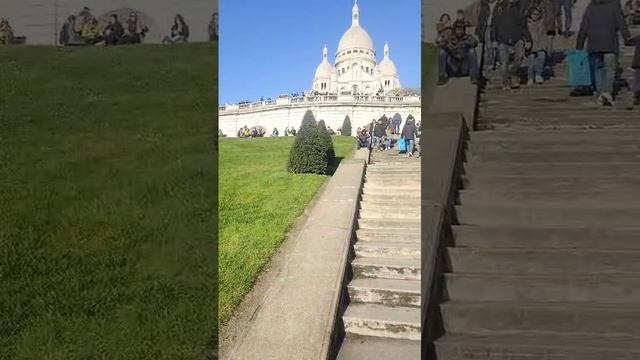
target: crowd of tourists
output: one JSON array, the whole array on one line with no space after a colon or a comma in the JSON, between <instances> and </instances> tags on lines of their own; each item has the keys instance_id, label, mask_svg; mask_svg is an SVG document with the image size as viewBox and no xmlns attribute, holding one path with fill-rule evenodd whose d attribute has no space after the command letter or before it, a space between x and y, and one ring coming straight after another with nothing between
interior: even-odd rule
<instances>
[{"instance_id":1,"label":"crowd of tourists","mask_svg":"<svg viewBox=\"0 0 640 360\"><path fill-rule=\"evenodd\" d=\"M132 11L128 16L123 25L120 21L117 14L111 14L108 18L106 24L101 24L88 7L84 7L82 11L77 15L69 15L67 19L62 26L59 36L59 41L60 45L74 45L78 46L87 45L106 45L137 44L142 42L149 30L148 27L141 22L137 13Z\"/></svg>"},{"instance_id":2,"label":"crowd of tourists","mask_svg":"<svg viewBox=\"0 0 640 360\"><path fill-rule=\"evenodd\" d=\"M60 31L59 40L60 45L105 45L110 46L128 44L138 44L143 42L149 30L148 26L141 20L139 14L134 11L129 13L127 19L122 22L118 15L114 13L109 15L107 19L102 23L93 15L88 7L84 7L80 14L68 16ZM171 28L162 41L163 44L178 44L188 42L190 34L189 26L182 15L176 14ZM218 41L218 13L214 13L208 27L210 41Z\"/></svg>"},{"instance_id":3,"label":"crowd of tourists","mask_svg":"<svg viewBox=\"0 0 640 360\"><path fill-rule=\"evenodd\" d=\"M490 71L500 71L503 89L508 90L519 88L521 82L531 86L542 84L554 74L553 68L564 55L554 50L554 39L558 37L570 37L574 35L571 29L574 0L480 0L471 15L459 9L454 20L447 14L442 14L437 25L438 36L436 42L439 54L439 83L444 84L452 77L469 77L472 83L488 80L479 76ZM590 0L583 17L577 34L574 53L585 57L589 63L590 79L587 89L574 89L573 96L583 93L595 95L597 104L604 106L613 106L614 85L625 69L620 68L618 59L620 48L618 39L621 35L627 45L636 47L632 66L634 74L630 86L630 108L640 105L640 72L639 37L632 38L628 26L635 23L640 15L640 0L629 0L623 9L619 0ZM467 29L475 25L475 34L469 34ZM479 59L479 52L484 55L484 59Z\"/></svg>"},{"instance_id":4,"label":"crowd of tourists","mask_svg":"<svg viewBox=\"0 0 640 360\"><path fill-rule=\"evenodd\" d=\"M368 148L378 151L388 151L395 149L401 153L406 153L408 157L412 157L416 151L420 156L420 148L416 141L420 135L420 122L416 123L415 119L409 114L401 130L400 125L397 121L400 117L388 118L384 115L379 119L373 119L366 127L360 127L356 130L357 148Z\"/></svg>"}]
</instances>

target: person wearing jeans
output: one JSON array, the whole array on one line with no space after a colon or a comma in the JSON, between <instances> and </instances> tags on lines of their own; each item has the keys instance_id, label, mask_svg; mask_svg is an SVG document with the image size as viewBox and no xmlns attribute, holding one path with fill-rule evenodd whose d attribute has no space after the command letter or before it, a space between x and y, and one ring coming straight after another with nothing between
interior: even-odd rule
<instances>
[{"instance_id":1,"label":"person wearing jeans","mask_svg":"<svg viewBox=\"0 0 640 360\"><path fill-rule=\"evenodd\" d=\"M494 20L491 26L491 39L499 48L499 55L502 62L503 80L504 89L519 88L519 80L517 77L517 72L521 65L525 54L525 48L529 49L531 46L531 36L529 32L527 21L527 3L523 0L506 0L499 4L496 8L494 16Z\"/></svg>"},{"instance_id":2,"label":"person wearing jeans","mask_svg":"<svg viewBox=\"0 0 640 360\"><path fill-rule=\"evenodd\" d=\"M404 139L407 146L407 156L409 157L413 156L414 146L414 140L417 134L417 129L415 125L414 121L412 117L408 117L403 128L401 132L401 137Z\"/></svg>"},{"instance_id":3,"label":"person wearing jeans","mask_svg":"<svg viewBox=\"0 0 640 360\"><path fill-rule=\"evenodd\" d=\"M532 7L528 15L528 29L532 39L532 43L527 58L527 62L528 74L527 72L528 85L541 84L544 82L543 74L546 58L546 50L548 45L547 26L547 22L545 21L544 8Z\"/></svg>"},{"instance_id":4,"label":"person wearing jeans","mask_svg":"<svg viewBox=\"0 0 640 360\"><path fill-rule=\"evenodd\" d=\"M583 50L587 41L587 50L592 61L595 81L597 104L607 106L613 105L613 94L619 44L618 38L620 33L625 40L630 40L630 33L622 13L618 0L592 0L586 8L577 38L576 49Z\"/></svg>"},{"instance_id":5,"label":"person wearing jeans","mask_svg":"<svg viewBox=\"0 0 640 360\"><path fill-rule=\"evenodd\" d=\"M573 0L560 0L560 5L563 16L563 26L564 24L563 34L565 37L569 37L573 34L571 32L572 20L572 16Z\"/></svg>"}]
</instances>

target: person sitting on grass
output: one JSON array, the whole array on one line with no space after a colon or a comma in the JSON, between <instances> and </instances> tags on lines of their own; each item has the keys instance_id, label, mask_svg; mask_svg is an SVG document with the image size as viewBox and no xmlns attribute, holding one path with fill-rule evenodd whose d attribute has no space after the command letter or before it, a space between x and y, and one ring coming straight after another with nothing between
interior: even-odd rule
<instances>
[{"instance_id":1,"label":"person sitting on grass","mask_svg":"<svg viewBox=\"0 0 640 360\"><path fill-rule=\"evenodd\" d=\"M209 24L208 30L209 32L209 40L210 42L217 41L218 39L218 14L216 11L212 16L212 18Z\"/></svg>"},{"instance_id":2,"label":"person sitting on grass","mask_svg":"<svg viewBox=\"0 0 640 360\"><path fill-rule=\"evenodd\" d=\"M166 36L163 40L163 44L174 44L187 43L189 36L189 28L184 19L182 15L177 14L174 19L174 24L171 29L171 36Z\"/></svg>"},{"instance_id":3,"label":"person sitting on grass","mask_svg":"<svg viewBox=\"0 0 640 360\"><path fill-rule=\"evenodd\" d=\"M103 39L103 30L100 26L96 18L92 18L84 24L81 34L81 36L85 41L86 44L90 45L94 45L100 43Z\"/></svg>"},{"instance_id":4,"label":"person sitting on grass","mask_svg":"<svg viewBox=\"0 0 640 360\"><path fill-rule=\"evenodd\" d=\"M278 129L275 126L272 132L271 137L278 137L279 135Z\"/></svg>"},{"instance_id":5,"label":"person sitting on grass","mask_svg":"<svg viewBox=\"0 0 640 360\"><path fill-rule=\"evenodd\" d=\"M118 45L120 42L124 34L124 29L122 25L118 20L118 15L114 14L109 17L109 21L107 25L104 29L104 34L105 44L108 46Z\"/></svg>"},{"instance_id":6,"label":"person sitting on grass","mask_svg":"<svg viewBox=\"0 0 640 360\"><path fill-rule=\"evenodd\" d=\"M129 19L127 19L125 28L125 32L123 37L121 43L126 44L138 44L142 42L146 34L149 30L146 26L142 26L139 20L137 12L131 12L129 15Z\"/></svg>"},{"instance_id":7,"label":"person sitting on grass","mask_svg":"<svg viewBox=\"0 0 640 360\"><path fill-rule=\"evenodd\" d=\"M10 45L13 41L14 37L14 33L12 28L7 19L3 18L0 21L0 44L6 45Z\"/></svg>"},{"instance_id":8,"label":"person sitting on grass","mask_svg":"<svg viewBox=\"0 0 640 360\"><path fill-rule=\"evenodd\" d=\"M473 84L477 82L478 65L475 47L476 48L479 42L471 35L466 33L466 21L464 21L454 23L454 35L442 44L440 51L439 63L440 73L440 84L444 84L451 77L464 77L469 76Z\"/></svg>"},{"instance_id":9,"label":"person sitting on grass","mask_svg":"<svg viewBox=\"0 0 640 360\"><path fill-rule=\"evenodd\" d=\"M294 127L292 126L290 129L290 133L292 136L296 136L296 132L297 133Z\"/></svg>"}]
</instances>

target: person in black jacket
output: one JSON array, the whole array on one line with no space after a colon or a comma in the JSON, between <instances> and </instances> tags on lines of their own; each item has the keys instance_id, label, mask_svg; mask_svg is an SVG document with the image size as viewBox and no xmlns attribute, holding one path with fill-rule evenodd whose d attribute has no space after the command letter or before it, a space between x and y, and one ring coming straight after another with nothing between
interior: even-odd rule
<instances>
[{"instance_id":1,"label":"person in black jacket","mask_svg":"<svg viewBox=\"0 0 640 360\"><path fill-rule=\"evenodd\" d=\"M104 33L105 43L107 46L119 44L124 34L124 29L122 25L118 20L118 15L114 14L109 17L109 22L105 28Z\"/></svg>"},{"instance_id":2,"label":"person in black jacket","mask_svg":"<svg viewBox=\"0 0 640 360\"><path fill-rule=\"evenodd\" d=\"M386 136L386 129L383 123L382 118L375 123L375 124L373 132L373 146L379 149L380 151L381 145L383 145L383 140Z\"/></svg>"},{"instance_id":3,"label":"person in black jacket","mask_svg":"<svg viewBox=\"0 0 640 360\"><path fill-rule=\"evenodd\" d=\"M494 45L499 48L499 55L502 63L503 79L503 85L505 89L519 88L519 81L517 75L523 61L526 49L531 48L531 36L528 29L527 18L528 2L523 0L505 0L496 6L491 27L491 39Z\"/></svg>"},{"instance_id":4,"label":"person in black jacket","mask_svg":"<svg viewBox=\"0 0 640 360\"><path fill-rule=\"evenodd\" d=\"M595 72L595 81L598 105L613 106L613 92L619 47L618 37L620 32L625 40L630 40L630 33L623 16L621 4L618 0L592 0L586 8L577 38L576 49L581 50L585 47L585 41L587 41L587 50L592 60Z\"/></svg>"},{"instance_id":5,"label":"person in black jacket","mask_svg":"<svg viewBox=\"0 0 640 360\"><path fill-rule=\"evenodd\" d=\"M407 146L407 151L408 157L413 156L415 139L417 135L417 129L413 120L408 117L403 127L401 132L401 136L404 140Z\"/></svg>"}]
</instances>

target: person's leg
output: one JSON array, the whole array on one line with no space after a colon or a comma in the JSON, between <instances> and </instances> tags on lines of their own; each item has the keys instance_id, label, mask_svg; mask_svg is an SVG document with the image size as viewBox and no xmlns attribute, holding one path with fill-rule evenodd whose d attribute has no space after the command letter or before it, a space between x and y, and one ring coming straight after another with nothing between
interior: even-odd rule
<instances>
[{"instance_id":1,"label":"person's leg","mask_svg":"<svg viewBox=\"0 0 640 360\"><path fill-rule=\"evenodd\" d=\"M528 61L527 63L528 67L527 72L527 81L529 85L533 85L534 81L534 78L536 74L535 72L536 58L536 54L534 53L530 53L527 59Z\"/></svg>"},{"instance_id":2,"label":"person's leg","mask_svg":"<svg viewBox=\"0 0 640 360\"><path fill-rule=\"evenodd\" d=\"M535 75L535 80L537 83L541 83L544 81L543 74L545 64L546 60L546 53L543 51L538 51L535 56L535 65L534 69Z\"/></svg>"},{"instance_id":3,"label":"person's leg","mask_svg":"<svg viewBox=\"0 0 640 360\"><path fill-rule=\"evenodd\" d=\"M472 83L477 83L478 79L479 66L476 51L475 49L470 49L467 56L468 72Z\"/></svg>"},{"instance_id":4,"label":"person's leg","mask_svg":"<svg viewBox=\"0 0 640 360\"><path fill-rule=\"evenodd\" d=\"M640 68L636 68L635 70L634 68L634 76L632 88L632 91L634 95L634 104L636 105L640 105Z\"/></svg>"},{"instance_id":5,"label":"person's leg","mask_svg":"<svg viewBox=\"0 0 640 360\"><path fill-rule=\"evenodd\" d=\"M445 80L447 79L447 61L448 55L445 49L440 48L439 51L438 61L439 67L439 74L440 80L444 81Z\"/></svg>"},{"instance_id":6,"label":"person's leg","mask_svg":"<svg viewBox=\"0 0 640 360\"><path fill-rule=\"evenodd\" d=\"M599 102L601 102L603 95L605 91L604 86L605 88L604 81L605 83L604 75L604 71L603 54L599 53L593 53L593 62L595 78L595 92Z\"/></svg>"},{"instance_id":7,"label":"person's leg","mask_svg":"<svg viewBox=\"0 0 640 360\"><path fill-rule=\"evenodd\" d=\"M512 79L512 86L519 87L520 79L518 75L523 62L525 56L525 52L524 45L523 41L519 41L514 47L513 51L514 53L514 58L512 64L511 74L510 75Z\"/></svg>"},{"instance_id":8,"label":"person's leg","mask_svg":"<svg viewBox=\"0 0 640 360\"><path fill-rule=\"evenodd\" d=\"M509 62L510 64L509 47L504 44L499 44L499 55L501 63L502 73L503 86L508 87L510 86L510 67Z\"/></svg>"},{"instance_id":9,"label":"person's leg","mask_svg":"<svg viewBox=\"0 0 640 360\"><path fill-rule=\"evenodd\" d=\"M615 75L617 64L617 57L615 53L606 53L603 57L603 83L604 89L603 89L609 100L612 100L612 96L614 88Z\"/></svg>"},{"instance_id":10,"label":"person's leg","mask_svg":"<svg viewBox=\"0 0 640 360\"><path fill-rule=\"evenodd\" d=\"M562 0L562 4L564 17L564 24L565 36L569 36L570 34L572 23L572 0Z\"/></svg>"}]
</instances>

